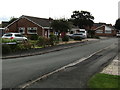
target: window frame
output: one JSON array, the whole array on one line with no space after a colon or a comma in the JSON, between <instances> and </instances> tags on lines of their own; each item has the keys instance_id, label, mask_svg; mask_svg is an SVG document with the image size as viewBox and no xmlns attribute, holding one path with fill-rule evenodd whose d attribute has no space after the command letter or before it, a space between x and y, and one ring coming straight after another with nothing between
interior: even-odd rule
<instances>
[{"instance_id":1,"label":"window frame","mask_svg":"<svg viewBox=\"0 0 120 90\"><path fill-rule=\"evenodd\" d=\"M106 35L107 34L111 34L113 32L110 30L105 30Z\"/></svg>"},{"instance_id":2,"label":"window frame","mask_svg":"<svg viewBox=\"0 0 120 90\"><path fill-rule=\"evenodd\" d=\"M100 34L104 33L102 29L98 29L100 30L96 30L95 33Z\"/></svg>"},{"instance_id":3,"label":"window frame","mask_svg":"<svg viewBox=\"0 0 120 90\"><path fill-rule=\"evenodd\" d=\"M19 27L19 33L24 34L25 34L25 27ZM23 30L23 32L20 32L20 30Z\"/></svg>"},{"instance_id":4,"label":"window frame","mask_svg":"<svg viewBox=\"0 0 120 90\"><path fill-rule=\"evenodd\" d=\"M37 34L37 28L38 27L27 27L27 33L30 34ZM34 33L30 32L30 30L35 30L36 32Z\"/></svg>"}]
</instances>

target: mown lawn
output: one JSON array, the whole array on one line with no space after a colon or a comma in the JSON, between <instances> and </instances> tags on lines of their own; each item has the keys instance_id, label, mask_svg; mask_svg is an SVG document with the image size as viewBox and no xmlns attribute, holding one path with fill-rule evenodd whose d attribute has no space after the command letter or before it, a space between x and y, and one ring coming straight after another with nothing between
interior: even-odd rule
<instances>
[{"instance_id":1,"label":"mown lawn","mask_svg":"<svg viewBox=\"0 0 120 90\"><path fill-rule=\"evenodd\" d=\"M94 75L88 82L88 87L91 88L119 88L120 90L120 76L115 75L111 75L99 73L99 74Z\"/></svg>"}]
</instances>

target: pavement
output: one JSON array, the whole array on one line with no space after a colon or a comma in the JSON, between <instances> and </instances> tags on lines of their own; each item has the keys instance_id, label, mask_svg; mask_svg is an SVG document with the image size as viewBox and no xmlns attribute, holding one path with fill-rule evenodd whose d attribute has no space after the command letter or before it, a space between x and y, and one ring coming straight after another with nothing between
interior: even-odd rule
<instances>
[{"instance_id":1,"label":"pavement","mask_svg":"<svg viewBox=\"0 0 120 90\"><path fill-rule=\"evenodd\" d=\"M120 70L119 72L120 67L119 63L120 65L120 60L118 60L118 56L116 56L110 64L104 68L101 72L102 73L113 75L120 75Z\"/></svg>"}]
</instances>

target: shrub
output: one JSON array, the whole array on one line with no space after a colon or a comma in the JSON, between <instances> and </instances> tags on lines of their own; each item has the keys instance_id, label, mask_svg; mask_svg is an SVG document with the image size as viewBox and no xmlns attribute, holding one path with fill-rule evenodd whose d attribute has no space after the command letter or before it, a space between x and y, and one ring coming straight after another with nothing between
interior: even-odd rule
<instances>
[{"instance_id":1,"label":"shrub","mask_svg":"<svg viewBox=\"0 0 120 90\"><path fill-rule=\"evenodd\" d=\"M18 50L25 50L24 44L18 44Z\"/></svg>"},{"instance_id":2,"label":"shrub","mask_svg":"<svg viewBox=\"0 0 120 90\"><path fill-rule=\"evenodd\" d=\"M28 37L30 40L38 40L38 35L35 34Z\"/></svg>"},{"instance_id":3,"label":"shrub","mask_svg":"<svg viewBox=\"0 0 120 90\"><path fill-rule=\"evenodd\" d=\"M99 39L101 38L98 36L94 36L94 38Z\"/></svg>"},{"instance_id":4,"label":"shrub","mask_svg":"<svg viewBox=\"0 0 120 90\"><path fill-rule=\"evenodd\" d=\"M88 37L90 38L94 38L95 34L95 31L93 30L88 30Z\"/></svg>"},{"instance_id":5,"label":"shrub","mask_svg":"<svg viewBox=\"0 0 120 90\"><path fill-rule=\"evenodd\" d=\"M50 39L48 38L44 38L44 41L45 45L52 45L50 43Z\"/></svg>"},{"instance_id":6,"label":"shrub","mask_svg":"<svg viewBox=\"0 0 120 90\"><path fill-rule=\"evenodd\" d=\"M21 43L17 44L19 43L13 44L6 44L6 43L2 45L2 52L3 54L7 54L13 52L15 52L21 50L31 49L33 46L34 48L33 44L32 44L29 42L23 42ZM5 42L6 42L6 41L5 40ZM8 43L8 42L7 41L7 43Z\"/></svg>"},{"instance_id":7,"label":"shrub","mask_svg":"<svg viewBox=\"0 0 120 90\"><path fill-rule=\"evenodd\" d=\"M11 52L15 52L15 51L19 50L18 45L19 44L9 44L10 49L11 47Z\"/></svg>"},{"instance_id":8,"label":"shrub","mask_svg":"<svg viewBox=\"0 0 120 90\"><path fill-rule=\"evenodd\" d=\"M9 45L5 44L3 44L2 47L2 54L7 54L11 52L11 49Z\"/></svg>"},{"instance_id":9,"label":"shrub","mask_svg":"<svg viewBox=\"0 0 120 90\"><path fill-rule=\"evenodd\" d=\"M74 40L78 40L81 41L83 39L80 37L74 37Z\"/></svg>"},{"instance_id":10,"label":"shrub","mask_svg":"<svg viewBox=\"0 0 120 90\"><path fill-rule=\"evenodd\" d=\"M40 46L46 47L45 46L45 37L42 37L40 36L37 41L37 45Z\"/></svg>"},{"instance_id":11,"label":"shrub","mask_svg":"<svg viewBox=\"0 0 120 90\"><path fill-rule=\"evenodd\" d=\"M20 49L31 49L33 46L34 45L28 42L25 42L20 45L24 45L20 47L23 47Z\"/></svg>"},{"instance_id":12,"label":"shrub","mask_svg":"<svg viewBox=\"0 0 120 90\"><path fill-rule=\"evenodd\" d=\"M18 49L17 45L17 41L13 39L1 39L3 44L2 43L2 47L3 51L2 50L3 54L7 54L11 52L17 51L17 47ZM7 44L10 43L11 43L11 44ZM12 44L12 43L13 43L14 44Z\"/></svg>"},{"instance_id":13,"label":"shrub","mask_svg":"<svg viewBox=\"0 0 120 90\"><path fill-rule=\"evenodd\" d=\"M50 45L54 45L58 43L58 39L56 35L52 34L48 37L50 37Z\"/></svg>"},{"instance_id":14,"label":"shrub","mask_svg":"<svg viewBox=\"0 0 120 90\"><path fill-rule=\"evenodd\" d=\"M62 41L67 41L65 42L69 41L69 38L66 34L62 39Z\"/></svg>"},{"instance_id":15,"label":"shrub","mask_svg":"<svg viewBox=\"0 0 120 90\"><path fill-rule=\"evenodd\" d=\"M2 39L2 43L6 43L15 42L17 43L17 40L13 39Z\"/></svg>"}]
</instances>

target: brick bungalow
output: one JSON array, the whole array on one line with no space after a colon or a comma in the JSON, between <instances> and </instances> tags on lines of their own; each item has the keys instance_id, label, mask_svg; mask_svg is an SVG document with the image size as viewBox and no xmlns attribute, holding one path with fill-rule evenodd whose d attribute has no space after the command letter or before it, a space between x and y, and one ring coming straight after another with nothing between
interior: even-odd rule
<instances>
[{"instance_id":1,"label":"brick bungalow","mask_svg":"<svg viewBox=\"0 0 120 90\"><path fill-rule=\"evenodd\" d=\"M16 20L7 26L5 31L6 33L11 32L17 32L22 33L22 34L27 36L31 35L36 34L40 36L49 37L50 31L50 24L51 20L49 19L35 17L22 15L21 17L20 17Z\"/></svg>"},{"instance_id":2,"label":"brick bungalow","mask_svg":"<svg viewBox=\"0 0 120 90\"><path fill-rule=\"evenodd\" d=\"M116 34L116 30L111 24L101 23L95 23L92 28L92 30L95 30L95 34L98 36L115 36Z\"/></svg>"}]
</instances>

